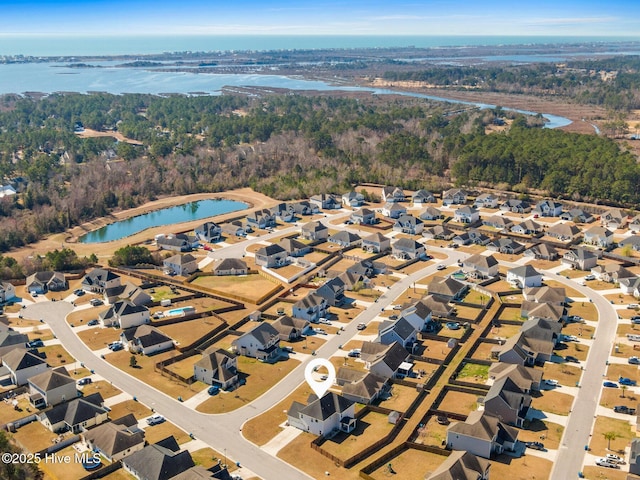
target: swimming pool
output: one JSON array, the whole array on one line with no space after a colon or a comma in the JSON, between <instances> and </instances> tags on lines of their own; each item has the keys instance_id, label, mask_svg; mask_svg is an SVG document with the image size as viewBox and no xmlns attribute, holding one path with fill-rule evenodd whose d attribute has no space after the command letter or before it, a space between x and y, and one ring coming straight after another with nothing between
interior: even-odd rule
<instances>
[{"instance_id":1,"label":"swimming pool","mask_svg":"<svg viewBox=\"0 0 640 480\"><path fill-rule=\"evenodd\" d=\"M195 312L195 308L191 306L184 306L186 307L182 307L169 310L165 312L165 315L169 316L173 316L184 315L188 313L192 313Z\"/></svg>"}]
</instances>

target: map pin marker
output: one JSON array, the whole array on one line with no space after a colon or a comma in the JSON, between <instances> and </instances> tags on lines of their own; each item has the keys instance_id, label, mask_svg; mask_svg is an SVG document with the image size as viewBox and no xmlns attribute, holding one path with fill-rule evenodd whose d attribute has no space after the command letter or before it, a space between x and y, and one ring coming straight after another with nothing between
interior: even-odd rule
<instances>
[{"instance_id":1,"label":"map pin marker","mask_svg":"<svg viewBox=\"0 0 640 480\"><path fill-rule=\"evenodd\" d=\"M321 358L317 358L310 361L305 368L305 379L318 398L321 398L329 389L333 384L336 378L336 373L335 368L329 360ZM326 380L319 381L315 379L313 374L319 367L325 367L328 371Z\"/></svg>"}]
</instances>

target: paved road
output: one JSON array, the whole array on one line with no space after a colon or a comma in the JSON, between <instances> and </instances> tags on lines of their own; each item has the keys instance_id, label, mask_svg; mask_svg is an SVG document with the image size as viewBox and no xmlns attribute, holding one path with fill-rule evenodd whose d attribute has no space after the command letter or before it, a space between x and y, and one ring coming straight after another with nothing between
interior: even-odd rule
<instances>
[{"instance_id":1,"label":"paved road","mask_svg":"<svg viewBox=\"0 0 640 480\"><path fill-rule=\"evenodd\" d=\"M173 398L118 369L99 357L84 344L65 320L65 316L73 309L68 302L41 302L28 306L23 313L26 318L43 319L72 356L103 377L110 380L117 388L134 396L141 402L164 416L169 420L220 452L226 450L227 455L265 479L294 480L311 477L285 462L265 452L242 436L242 425L248 420L264 412L285 398L304 381L304 368L310 357L306 360L264 395L244 407L229 413L217 415L207 415L194 411ZM375 303L347 325L341 335L333 335L317 352L318 357L329 358L344 343L357 334L357 324L361 322L368 323L397 297L423 277L436 271L436 264L432 264L398 281ZM450 257L442 263L451 264L468 255L454 251L443 251ZM283 235L282 230L273 235ZM247 245L244 241L242 248Z\"/></svg>"}]
</instances>

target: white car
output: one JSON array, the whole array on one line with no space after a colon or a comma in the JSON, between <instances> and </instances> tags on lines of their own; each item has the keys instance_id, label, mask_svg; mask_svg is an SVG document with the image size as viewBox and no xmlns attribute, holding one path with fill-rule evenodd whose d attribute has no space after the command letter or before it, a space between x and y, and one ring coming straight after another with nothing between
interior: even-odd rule
<instances>
[{"instance_id":1,"label":"white car","mask_svg":"<svg viewBox=\"0 0 640 480\"><path fill-rule=\"evenodd\" d=\"M618 469L620 468L618 464L611 461L605 458L600 458L595 461L596 465L611 468Z\"/></svg>"},{"instance_id":2,"label":"white car","mask_svg":"<svg viewBox=\"0 0 640 480\"><path fill-rule=\"evenodd\" d=\"M162 415L156 414L153 415L147 418L147 424L151 426L152 425L154 425L162 423L166 420L165 419Z\"/></svg>"},{"instance_id":3,"label":"white car","mask_svg":"<svg viewBox=\"0 0 640 480\"><path fill-rule=\"evenodd\" d=\"M555 387L559 385L558 381L554 379L545 379L544 381L547 385Z\"/></svg>"},{"instance_id":4,"label":"white car","mask_svg":"<svg viewBox=\"0 0 640 480\"><path fill-rule=\"evenodd\" d=\"M563 335L563 340L566 341L578 342L579 341L577 336L573 335Z\"/></svg>"},{"instance_id":5,"label":"white car","mask_svg":"<svg viewBox=\"0 0 640 480\"><path fill-rule=\"evenodd\" d=\"M445 270L447 268L444 264L440 264L437 266L437 270L442 271L440 270Z\"/></svg>"},{"instance_id":6,"label":"white car","mask_svg":"<svg viewBox=\"0 0 640 480\"><path fill-rule=\"evenodd\" d=\"M584 280L589 281L595 280L595 275L591 274L584 276Z\"/></svg>"},{"instance_id":7,"label":"white car","mask_svg":"<svg viewBox=\"0 0 640 480\"><path fill-rule=\"evenodd\" d=\"M624 459L619 456L612 454L606 454L605 459L613 463L619 464L623 464L625 463Z\"/></svg>"}]
</instances>

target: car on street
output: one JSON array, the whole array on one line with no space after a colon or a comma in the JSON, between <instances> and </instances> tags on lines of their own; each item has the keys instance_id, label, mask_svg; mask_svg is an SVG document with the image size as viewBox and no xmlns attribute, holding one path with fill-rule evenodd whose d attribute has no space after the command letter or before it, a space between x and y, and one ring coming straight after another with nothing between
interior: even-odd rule
<instances>
[{"instance_id":1,"label":"car on street","mask_svg":"<svg viewBox=\"0 0 640 480\"><path fill-rule=\"evenodd\" d=\"M566 362L575 363L580 363L580 361L577 357L569 355L568 355L564 357L564 358Z\"/></svg>"},{"instance_id":2,"label":"car on street","mask_svg":"<svg viewBox=\"0 0 640 480\"><path fill-rule=\"evenodd\" d=\"M631 415L635 415L636 413L636 408L632 408L622 405L618 406L614 406L613 410L617 413L627 414Z\"/></svg>"},{"instance_id":3,"label":"car on street","mask_svg":"<svg viewBox=\"0 0 640 480\"><path fill-rule=\"evenodd\" d=\"M326 318L323 317L319 318L319 323L331 325L331 322Z\"/></svg>"},{"instance_id":4,"label":"car on street","mask_svg":"<svg viewBox=\"0 0 640 480\"><path fill-rule=\"evenodd\" d=\"M207 393L212 396L218 394L220 390L221 389L217 386L215 385L208 388Z\"/></svg>"},{"instance_id":5,"label":"car on street","mask_svg":"<svg viewBox=\"0 0 640 480\"><path fill-rule=\"evenodd\" d=\"M636 381L626 377L619 377L618 382L621 385L630 386L634 386L638 383Z\"/></svg>"},{"instance_id":6,"label":"car on street","mask_svg":"<svg viewBox=\"0 0 640 480\"><path fill-rule=\"evenodd\" d=\"M79 379L77 382L78 385L85 385L90 384L92 383L92 379L89 377L86 377Z\"/></svg>"},{"instance_id":7,"label":"car on street","mask_svg":"<svg viewBox=\"0 0 640 480\"><path fill-rule=\"evenodd\" d=\"M619 464L625 464L625 463L624 459L617 455L613 454L606 454L606 456L604 458L609 461L612 462Z\"/></svg>"},{"instance_id":8,"label":"car on street","mask_svg":"<svg viewBox=\"0 0 640 480\"><path fill-rule=\"evenodd\" d=\"M558 380L554 379L544 379L544 383L547 385L555 387L559 386L559 384Z\"/></svg>"},{"instance_id":9,"label":"car on street","mask_svg":"<svg viewBox=\"0 0 640 480\"><path fill-rule=\"evenodd\" d=\"M617 469L620 468L618 464L610 461L608 459L604 458L600 458L595 461L596 465L611 468Z\"/></svg>"},{"instance_id":10,"label":"car on street","mask_svg":"<svg viewBox=\"0 0 640 480\"><path fill-rule=\"evenodd\" d=\"M540 442L535 441L533 442L525 442L525 447L533 449L543 451L545 450L544 444Z\"/></svg>"},{"instance_id":11,"label":"car on street","mask_svg":"<svg viewBox=\"0 0 640 480\"><path fill-rule=\"evenodd\" d=\"M165 419L162 415L156 414L153 415L147 418L147 424L151 426L154 425L162 423L166 420Z\"/></svg>"},{"instance_id":12,"label":"car on street","mask_svg":"<svg viewBox=\"0 0 640 480\"><path fill-rule=\"evenodd\" d=\"M44 347L44 342L40 339L36 339L26 343L26 347L29 348L37 348Z\"/></svg>"},{"instance_id":13,"label":"car on street","mask_svg":"<svg viewBox=\"0 0 640 480\"><path fill-rule=\"evenodd\" d=\"M357 330L365 330L366 328L366 324L364 323L359 323L357 326Z\"/></svg>"},{"instance_id":14,"label":"car on street","mask_svg":"<svg viewBox=\"0 0 640 480\"><path fill-rule=\"evenodd\" d=\"M610 381L605 381L604 383L603 381L603 386L609 388L618 388L618 384L614 382Z\"/></svg>"},{"instance_id":15,"label":"car on street","mask_svg":"<svg viewBox=\"0 0 640 480\"><path fill-rule=\"evenodd\" d=\"M636 356L632 356L628 358L628 363L631 364L636 365L640 365L640 358Z\"/></svg>"}]
</instances>

